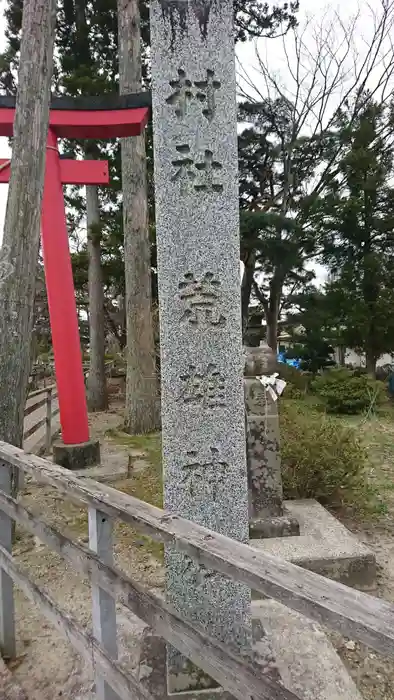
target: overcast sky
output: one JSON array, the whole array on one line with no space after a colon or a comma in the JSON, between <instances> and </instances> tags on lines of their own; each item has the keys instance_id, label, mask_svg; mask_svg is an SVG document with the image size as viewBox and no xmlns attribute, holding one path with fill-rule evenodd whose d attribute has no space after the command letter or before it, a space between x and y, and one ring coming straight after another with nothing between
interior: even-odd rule
<instances>
[{"instance_id":1,"label":"overcast sky","mask_svg":"<svg viewBox=\"0 0 394 700\"><path fill-rule=\"evenodd\" d=\"M357 24L356 39L361 51L366 44L371 33L371 13L367 0L346 0L337 6L336 2L327 4L327 0L300 0L300 11L298 16L300 25L305 23L306 18L313 16L313 22L318 24L328 12L331 18L336 9L345 23L360 9L360 17ZM270 70L274 70L276 74L283 76L286 85L286 74L283 61L283 43L281 39L271 39L266 42L260 41L258 45L260 53L268 59ZM237 52L239 63L264 91L264 86L257 70L256 53L256 46L254 42L248 42L238 47ZM7 185L0 185L0 241L2 235L7 195ZM4 47L5 41L4 32L5 24L3 15L7 0L0 0L0 52ZM0 137L0 157L4 158L10 155L7 139ZM324 272L321 268L316 268L320 282L324 278ZM380 0L371 0L372 5L377 8L380 4ZM277 4L281 4L281 0L277 0Z\"/></svg>"}]
</instances>

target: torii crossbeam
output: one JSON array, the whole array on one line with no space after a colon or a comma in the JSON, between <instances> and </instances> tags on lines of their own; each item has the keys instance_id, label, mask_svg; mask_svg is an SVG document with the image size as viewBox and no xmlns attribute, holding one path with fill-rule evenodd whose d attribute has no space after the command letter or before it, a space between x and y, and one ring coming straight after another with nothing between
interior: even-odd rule
<instances>
[{"instance_id":1,"label":"torii crossbeam","mask_svg":"<svg viewBox=\"0 0 394 700\"><path fill-rule=\"evenodd\" d=\"M49 122L42 215L42 244L58 393L62 439L66 445L77 445L89 441L89 430L80 341L63 192L63 184L90 185L105 185L109 183L108 165L107 161L79 161L60 159L57 142L58 138L83 139L105 139L134 136L141 134L148 120L150 101L150 92L120 97L110 96L103 98L52 98ZM12 137L15 109L15 97L0 97L0 136ZM10 170L8 161L0 159L0 183L8 182Z\"/></svg>"}]
</instances>

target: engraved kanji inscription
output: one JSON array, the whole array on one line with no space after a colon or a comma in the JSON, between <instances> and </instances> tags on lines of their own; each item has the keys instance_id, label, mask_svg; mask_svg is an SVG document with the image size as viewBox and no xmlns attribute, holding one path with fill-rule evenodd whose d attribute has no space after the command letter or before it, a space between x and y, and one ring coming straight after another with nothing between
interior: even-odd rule
<instances>
[{"instance_id":1,"label":"engraved kanji inscription","mask_svg":"<svg viewBox=\"0 0 394 700\"><path fill-rule=\"evenodd\" d=\"M183 118L187 115L188 109L188 105L192 100L196 100L202 104L202 112L208 121L212 121L214 117L216 109L215 93L221 86L220 81L215 78L215 72L211 69L207 69L205 79L192 82L187 76L184 69L178 68L178 79L169 81L169 84L173 91L166 100L167 104L175 107L175 113L178 118Z\"/></svg>"},{"instance_id":2,"label":"engraved kanji inscription","mask_svg":"<svg viewBox=\"0 0 394 700\"><path fill-rule=\"evenodd\" d=\"M202 81L195 81L194 85L199 89L196 95L197 99L204 104L203 111L204 116L210 121L213 119L216 107L215 98L215 91L219 89L221 85L220 81L214 79L214 71L210 69L207 69L206 74L206 79Z\"/></svg>"},{"instance_id":3,"label":"engraved kanji inscription","mask_svg":"<svg viewBox=\"0 0 394 700\"><path fill-rule=\"evenodd\" d=\"M176 150L182 157L178 157L171 161L176 171L171 178L171 182L179 182L181 193L186 194L192 186L197 191L207 191L223 192L223 185L218 179L218 171L222 171L222 164L213 158L213 152L207 149L204 152L203 160L196 163L192 156L190 146L187 144L176 145Z\"/></svg>"},{"instance_id":4,"label":"engraved kanji inscription","mask_svg":"<svg viewBox=\"0 0 394 700\"><path fill-rule=\"evenodd\" d=\"M183 383L183 388L178 400L187 403L200 404L203 408L208 407L212 408L225 405L225 379L214 364L210 363L205 371L199 371L194 365L190 365L187 373L179 377Z\"/></svg>"},{"instance_id":5,"label":"engraved kanji inscription","mask_svg":"<svg viewBox=\"0 0 394 700\"><path fill-rule=\"evenodd\" d=\"M167 103L175 106L175 114L179 117L184 117L187 113L187 103L193 98L192 83L186 76L184 69L178 69L178 79L170 81L170 86L175 90L166 100Z\"/></svg>"},{"instance_id":6,"label":"engraved kanji inscription","mask_svg":"<svg viewBox=\"0 0 394 700\"><path fill-rule=\"evenodd\" d=\"M219 450L211 445L209 454L207 459L198 459L198 451L191 451L187 452L187 457L191 460L182 466L182 472L181 483L186 486L191 497L195 496L197 491L201 491L201 485L208 489L212 500L215 501L219 490L225 479L228 468L228 463L220 459Z\"/></svg>"},{"instance_id":7,"label":"engraved kanji inscription","mask_svg":"<svg viewBox=\"0 0 394 700\"><path fill-rule=\"evenodd\" d=\"M205 150L203 162L196 163L196 168L201 174L200 181L194 185L195 189L198 191L207 191L212 190L218 192L223 192L223 186L217 179L214 173L222 169L222 164L218 161L214 160L212 151L208 150Z\"/></svg>"},{"instance_id":8,"label":"engraved kanji inscription","mask_svg":"<svg viewBox=\"0 0 394 700\"><path fill-rule=\"evenodd\" d=\"M200 278L196 278L194 274L190 272L186 273L183 280L179 283L178 287L180 291L180 298L186 307L180 321L186 321L194 327L200 326L211 327L223 327L226 322L226 317L219 311L221 282L216 278L212 272L208 271Z\"/></svg>"},{"instance_id":9,"label":"engraved kanji inscription","mask_svg":"<svg viewBox=\"0 0 394 700\"><path fill-rule=\"evenodd\" d=\"M176 146L178 153L183 156L172 161L172 164L177 170L171 178L171 182L179 182L181 191L181 193L186 193L196 178L196 173L193 160L190 156L190 148L187 144Z\"/></svg>"}]
</instances>

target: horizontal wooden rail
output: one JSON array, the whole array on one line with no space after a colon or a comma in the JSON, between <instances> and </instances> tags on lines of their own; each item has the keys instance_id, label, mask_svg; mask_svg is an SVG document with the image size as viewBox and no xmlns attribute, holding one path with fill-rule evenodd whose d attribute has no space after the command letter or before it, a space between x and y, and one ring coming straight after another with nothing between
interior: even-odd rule
<instances>
[{"instance_id":1,"label":"horizontal wooden rail","mask_svg":"<svg viewBox=\"0 0 394 700\"><path fill-rule=\"evenodd\" d=\"M239 700L245 700L245 693L256 700L294 700L298 696L268 678L260 676L261 669L253 664L240 659L221 643L208 637L203 630L199 630L182 620L172 608L163 600L132 580L114 566L107 565L89 549L72 541L43 521L10 497L0 492L0 509L27 529L51 549L62 556L78 572L88 577L111 595L116 597L138 617L149 625L156 634L170 643Z\"/></svg>"},{"instance_id":2,"label":"horizontal wooden rail","mask_svg":"<svg viewBox=\"0 0 394 700\"><path fill-rule=\"evenodd\" d=\"M39 395L46 392L47 391L52 389L52 390L56 389L56 385L55 383L51 385L50 385L47 387L41 389L35 390L29 393L27 399L29 399Z\"/></svg>"},{"instance_id":3,"label":"horizontal wooden rail","mask_svg":"<svg viewBox=\"0 0 394 700\"><path fill-rule=\"evenodd\" d=\"M92 635L86 633L78 622L68 613L60 609L52 598L43 592L32 582L26 576L16 564L12 556L0 544L0 566L29 599L39 608L61 633L65 635L87 662L93 664L93 668L99 667L101 673L110 684L122 700L129 700L133 697L137 700L154 700L148 692L133 676L125 673L118 663L109 657Z\"/></svg>"},{"instance_id":4,"label":"horizontal wooden rail","mask_svg":"<svg viewBox=\"0 0 394 700\"><path fill-rule=\"evenodd\" d=\"M39 430L39 428L43 426L47 421L46 417L44 417L36 422L33 426L26 431L25 431L23 435L23 439L25 440L33 434Z\"/></svg>"},{"instance_id":5,"label":"horizontal wooden rail","mask_svg":"<svg viewBox=\"0 0 394 700\"><path fill-rule=\"evenodd\" d=\"M39 408L46 404L47 400L46 396L44 399L41 399L35 403L32 404L26 408L25 409L24 413L24 417L26 417L35 411Z\"/></svg>"},{"instance_id":6,"label":"horizontal wooden rail","mask_svg":"<svg viewBox=\"0 0 394 700\"><path fill-rule=\"evenodd\" d=\"M0 442L0 459L27 472L39 482L52 485L62 494L92 506L112 517L117 517L157 540L174 546L196 560L202 565L220 572L243 583L266 596L274 598L291 608L341 633L366 644L385 655L394 656L394 605L360 592L257 550L250 546L225 537L175 515L168 514L159 509L97 482L78 479L67 470L32 455L28 455L16 447Z\"/></svg>"}]
</instances>

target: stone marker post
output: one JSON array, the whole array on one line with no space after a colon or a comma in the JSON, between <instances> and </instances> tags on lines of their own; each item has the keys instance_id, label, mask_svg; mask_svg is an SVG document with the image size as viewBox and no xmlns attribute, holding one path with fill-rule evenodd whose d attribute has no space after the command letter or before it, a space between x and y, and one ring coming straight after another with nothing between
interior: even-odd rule
<instances>
[{"instance_id":1,"label":"stone marker post","mask_svg":"<svg viewBox=\"0 0 394 700\"><path fill-rule=\"evenodd\" d=\"M246 465L240 294L235 60L233 38L233 0L154 0L151 5L152 94L154 129L156 215L161 344L162 414L165 508L237 540L248 542L248 497ZM250 591L247 587L199 567L189 557L169 548L166 555L167 597L176 610L186 618L201 625L210 634L240 650L247 650L251 645ZM184 661L174 650L168 649L168 689L172 691L201 687L199 676L186 678Z\"/></svg>"},{"instance_id":2,"label":"stone marker post","mask_svg":"<svg viewBox=\"0 0 394 700\"><path fill-rule=\"evenodd\" d=\"M247 424L247 459L249 494L250 533L252 538L299 535L299 523L285 511L283 501L278 404L260 382L259 377L272 375L276 368L276 356L265 342L259 347L245 347L244 387Z\"/></svg>"}]
</instances>

